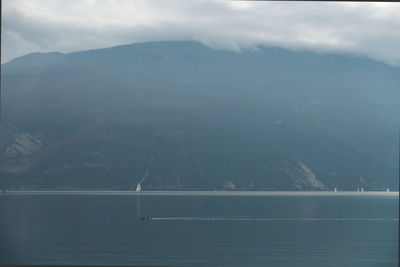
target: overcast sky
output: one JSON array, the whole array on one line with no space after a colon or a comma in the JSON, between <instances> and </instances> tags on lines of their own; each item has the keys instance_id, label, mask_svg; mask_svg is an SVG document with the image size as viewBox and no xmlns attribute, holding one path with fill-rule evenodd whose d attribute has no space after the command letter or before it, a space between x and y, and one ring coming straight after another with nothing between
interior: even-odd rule
<instances>
[{"instance_id":1,"label":"overcast sky","mask_svg":"<svg viewBox=\"0 0 400 267\"><path fill-rule=\"evenodd\" d=\"M3 0L2 33L2 64L15 57L34 52L47 52L51 51L68 52L106 47L137 42L172 40L197 40L213 48L235 50L252 49L260 45L277 46L293 49L305 49L319 52L352 53L384 61L400 67L400 3L344 3L294 2L204 1L184 1L90 0Z\"/></svg>"}]
</instances>

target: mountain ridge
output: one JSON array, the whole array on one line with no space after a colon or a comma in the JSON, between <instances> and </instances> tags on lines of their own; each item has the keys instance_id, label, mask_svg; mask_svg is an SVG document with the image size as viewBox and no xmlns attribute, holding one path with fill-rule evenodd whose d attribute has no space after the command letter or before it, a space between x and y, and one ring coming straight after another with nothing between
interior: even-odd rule
<instances>
[{"instance_id":1,"label":"mountain ridge","mask_svg":"<svg viewBox=\"0 0 400 267\"><path fill-rule=\"evenodd\" d=\"M106 188L123 189L130 188L138 182L145 172L148 160L154 155L154 161L143 184L144 189L171 189L202 188L231 190L260 188L306 190L326 190L334 187L352 189L362 186L395 188L398 184L396 177L396 125L399 121L399 69L373 60L333 55L320 55L309 52L295 52L278 48L261 48L257 51L234 52L215 50L194 42L153 42L62 54L58 53L36 54L2 65L3 94L2 117L16 126L16 130L2 122L0 181L2 187L55 188ZM42 145L30 154L7 154L7 149L20 145L21 136L38 138ZM20 168L24 169L19 172L6 171Z\"/></svg>"}]
</instances>

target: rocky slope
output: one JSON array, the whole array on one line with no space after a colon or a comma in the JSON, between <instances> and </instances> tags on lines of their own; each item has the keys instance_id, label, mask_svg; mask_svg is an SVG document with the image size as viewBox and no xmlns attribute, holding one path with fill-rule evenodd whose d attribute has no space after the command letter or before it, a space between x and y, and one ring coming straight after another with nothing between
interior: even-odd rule
<instances>
[{"instance_id":1,"label":"rocky slope","mask_svg":"<svg viewBox=\"0 0 400 267\"><path fill-rule=\"evenodd\" d=\"M188 42L161 42L129 45L67 54L56 53L32 54L15 59L2 66L2 117L0 133L0 187L12 188L95 189L132 189L140 179L144 189L293 190L330 190L334 188L352 190L360 186L373 189L394 188L398 187L397 172L397 143L400 120L400 69L382 63L349 55L321 55L309 52L295 52L282 49L261 47L256 51L234 52L210 49L198 43Z\"/></svg>"}]
</instances>

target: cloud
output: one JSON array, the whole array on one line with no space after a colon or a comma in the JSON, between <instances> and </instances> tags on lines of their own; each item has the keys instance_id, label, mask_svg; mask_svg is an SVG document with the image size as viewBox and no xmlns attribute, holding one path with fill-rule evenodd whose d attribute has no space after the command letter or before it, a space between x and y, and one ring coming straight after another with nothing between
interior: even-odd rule
<instances>
[{"instance_id":1,"label":"cloud","mask_svg":"<svg viewBox=\"0 0 400 267\"><path fill-rule=\"evenodd\" d=\"M238 51L245 49L253 49L260 45L285 47L291 49L305 49L319 52L342 53L350 53L365 56L400 67L400 15L400 3L358 3L284 2L214 1L141 1L117 0L3 0L3 13L2 62L32 52L47 52L51 51L70 52L138 42L172 40L195 40L217 49L227 49Z\"/></svg>"}]
</instances>

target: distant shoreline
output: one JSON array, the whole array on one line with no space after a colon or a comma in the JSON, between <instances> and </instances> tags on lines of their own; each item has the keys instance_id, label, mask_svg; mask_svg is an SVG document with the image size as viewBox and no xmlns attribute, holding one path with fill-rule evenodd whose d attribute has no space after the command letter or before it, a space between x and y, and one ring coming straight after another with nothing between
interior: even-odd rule
<instances>
[{"instance_id":1,"label":"distant shoreline","mask_svg":"<svg viewBox=\"0 0 400 267\"><path fill-rule=\"evenodd\" d=\"M99 191L77 190L72 191L62 190L10 190L6 191L5 195L120 195L151 196L384 196L399 197L399 191L392 191L388 192L384 191L367 191L363 192L349 191L336 191L338 192L330 191L144 191L140 192L132 191L127 191L103 190Z\"/></svg>"}]
</instances>

